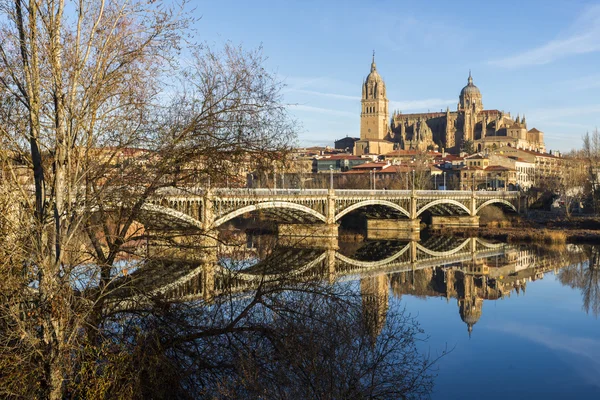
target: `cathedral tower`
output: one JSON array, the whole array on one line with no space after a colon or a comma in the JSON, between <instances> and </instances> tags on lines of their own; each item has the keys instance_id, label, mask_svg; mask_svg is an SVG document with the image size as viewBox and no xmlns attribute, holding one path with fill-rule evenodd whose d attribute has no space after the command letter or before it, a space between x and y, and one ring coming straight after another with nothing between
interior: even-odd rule
<instances>
[{"instance_id":1,"label":"cathedral tower","mask_svg":"<svg viewBox=\"0 0 600 400\"><path fill-rule=\"evenodd\" d=\"M458 112L463 114L464 121L463 124L463 141L469 140L472 141L475 139L475 130L479 113L483 110L482 97L480 90L473 84L473 79L469 70L468 84L462 89L459 97Z\"/></svg>"},{"instance_id":2,"label":"cathedral tower","mask_svg":"<svg viewBox=\"0 0 600 400\"><path fill-rule=\"evenodd\" d=\"M386 92L385 83L377 71L373 52L373 58L371 66L371 71L362 86L361 115L361 119L360 136L361 140L381 140L386 138L389 128L389 123L388 100L386 96Z\"/></svg>"}]
</instances>

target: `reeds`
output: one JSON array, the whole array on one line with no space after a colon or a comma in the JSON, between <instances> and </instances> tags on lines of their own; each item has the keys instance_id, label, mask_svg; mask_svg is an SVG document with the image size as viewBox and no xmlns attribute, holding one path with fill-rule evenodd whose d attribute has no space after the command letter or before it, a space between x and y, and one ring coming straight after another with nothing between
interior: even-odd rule
<instances>
[{"instance_id":1,"label":"reeds","mask_svg":"<svg viewBox=\"0 0 600 400\"><path fill-rule=\"evenodd\" d=\"M551 244L559 244L566 243L567 239L567 235L564 231L544 229L524 229L526 230L513 231L508 234L508 242L527 242Z\"/></svg>"}]
</instances>

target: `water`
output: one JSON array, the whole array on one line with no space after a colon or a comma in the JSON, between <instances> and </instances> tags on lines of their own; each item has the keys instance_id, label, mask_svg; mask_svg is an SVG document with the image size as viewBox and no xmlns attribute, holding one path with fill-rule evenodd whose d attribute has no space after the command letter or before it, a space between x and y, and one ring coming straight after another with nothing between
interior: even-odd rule
<instances>
[{"instance_id":1,"label":"water","mask_svg":"<svg viewBox=\"0 0 600 400\"><path fill-rule=\"evenodd\" d=\"M549 272L541 279L528 283L526 291L497 300L483 300L481 316L476 322L470 335L458 312L457 300L434 297L421 298L414 296L403 296L401 300L392 302L391 307L406 307L410 312L418 315L418 321L430 338L425 347L434 352L446 346L453 348L452 352L440 360L433 398L473 399L538 398L600 398L600 320L582 309L582 290L567 287L559 281L556 273Z\"/></svg>"},{"instance_id":2,"label":"water","mask_svg":"<svg viewBox=\"0 0 600 400\"><path fill-rule=\"evenodd\" d=\"M600 246L569 246L554 248L494 243L479 239L434 237L420 242L377 241L328 244L326 248L281 247L272 252L264 251L250 239L244 242L253 250L245 261L234 267L239 256L221 255L221 264L239 273L234 292L252 292L253 274L270 274L275 277L292 269L300 277L348 285L362 296L363 313L372 320L368 328L374 339L385 330L386 316L403 310L416 318L427 340L418 342L418 350L434 359L447 351L434 365L436 376L431 398L436 399L485 399L554 398L600 399ZM224 284L216 282L214 286L222 288Z\"/></svg>"},{"instance_id":3,"label":"water","mask_svg":"<svg viewBox=\"0 0 600 400\"><path fill-rule=\"evenodd\" d=\"M520 266L513 260L513 267L505 260L497 265L492 258L478 260L479 265L490 264L487 273L453 274L457 279L449 283L447 277L451 270L465 268L453 266L423 270L398 276L391 273L390 309L404 308L415 316L430 339L420 347L422 351L428 351L434 356L444 349L452 350L437 363L438 372L432 397L442 399L570 398L600 399L600 320L598 316L600 293L599 248L585 247L571 247L571 251L561 250L560 255L548 255L545 250L522 247L518 250L519 258L529 261ZM491 290L487 285L502 286L501 294L497 288ZM494 272L508 268L504 276Z\"/></svg>"},{"instance_id":4,"label":"water","mask_svg":"<svg viewBox=\"0 0 600 400\"><path fill-rule=\"evenodd\" d=\"M598 316L600 301L600 247L573 246L563 249L549 249L510 245L495 256L478 258L475 262L462 262L408 272L383 274L390 287L389 310L405 309L416 317L429 339L420 346L422 351L428 352L434 357L446 349L452 350L437 362L438 373L432 397L436 399L456 399L557 398L600 399L600 320ZM347 256L378 257L363 247ZM451 248L463 239L457 239L446 247ZM378 248L373 243L365 248ZM381 259L391 254L380 254Z\"/></svg>"}]
</instances>

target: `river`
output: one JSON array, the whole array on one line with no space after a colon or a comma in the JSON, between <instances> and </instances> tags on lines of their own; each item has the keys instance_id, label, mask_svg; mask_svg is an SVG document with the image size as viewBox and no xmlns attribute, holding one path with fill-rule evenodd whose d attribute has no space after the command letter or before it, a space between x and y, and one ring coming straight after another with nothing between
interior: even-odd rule
<instances>
[{"instance_id":1,"label":"river","mask_svg":"<svg viewBox=\"0 0 600 400\"><path fill-rule=\"evenodd\" d=\"M255 290L259 277L295 276L300 280L317 280L332 287L343 285L361 297L367 328L374 341L388 328L388 315L398 313L412 316L422 331L415 345L420 353L436 360L433 366L433 386L425 396L435 399L575 398L580 399L600 399L600 246L576 245L553 247L499 243L477 238L432 237L418 242L386 241L357 241L329 243L319 249L314 240L279 243L276 238L261 235L244 238L243 250L220 250L210 275L204 269L203 276L213 276L215 290L209 296L213 305L222 296L234 293L247 296ZM205 281L193 274L196 283L176 290L169 286L173 296L189 300L199 296L207 297ZM178 282L185 281L186 272L181 272L181 264L174 264L179 272L175 275ZM227 271L235 271L235 277L219 278Z\"/></svg>"}]
</instances>

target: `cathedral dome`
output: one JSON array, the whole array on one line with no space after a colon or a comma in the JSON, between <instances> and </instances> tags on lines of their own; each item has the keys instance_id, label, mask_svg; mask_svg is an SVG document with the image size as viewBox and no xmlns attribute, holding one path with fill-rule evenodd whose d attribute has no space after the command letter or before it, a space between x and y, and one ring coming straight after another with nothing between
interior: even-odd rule
<instances>
[{"instance_id":1,"label":"cathedral dome","mask_svg":"<svg viewBox=\"0 0 600 400\"><path fill-rule=\"evenodd\" d=\"M465 322L468 328L469 336L470 336L474 326L480 318L482 314L482 310L483 300L479 298L475 298L471 299L467 299L459 300L459 313L461 318L463 322Z\"/></svg>"},{"instance_id":2,"label":"cathedral dome","mask_svg":"<svg viewBox=\"0 0 600 400\"><path fill-rule=\"evenodd\" d=\"M470 71L469 73L468 84L462 89L460 94L461 98L462 98L466 96L477 96L481 97L481 93L478 87L473 84L473 80Z\"/></svg>"},{"instance_id":3,"label":"cathedral dome","mask_svg":"<svg viewBox=\"0 0 600 400\"><path fill-rule=\"evenodd\" d=\"M469 110L473 111L477 113L483 110L482 97L480 90L473 84L473 79L469 70L468 84L461 90L459 98L458 111L465 111Z\"/></svg>"}]
</instances>

